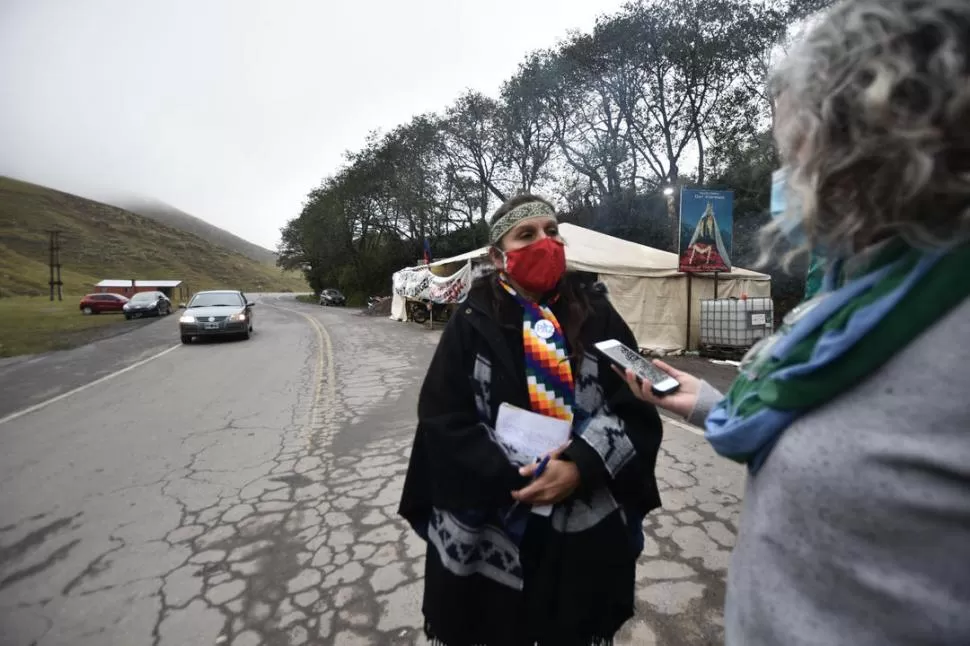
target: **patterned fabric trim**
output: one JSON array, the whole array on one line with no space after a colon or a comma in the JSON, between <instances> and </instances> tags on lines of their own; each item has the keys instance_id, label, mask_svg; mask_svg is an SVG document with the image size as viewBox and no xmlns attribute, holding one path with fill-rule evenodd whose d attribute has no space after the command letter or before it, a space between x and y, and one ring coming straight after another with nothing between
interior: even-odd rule
<instances>
[{"instance_id":1,"label":"patterned fabric trim","mask_svg":"<svg viewBox=\"0 0 970 646\"><path fill-rule=\"evenodd\" d=\"M605 396L599 381L598 358L587 351L574 381L575 387L575 405L580 411L585 412L587 416L600 409L603 404Z\"/></svg>"},{"instance_id":2,"label":"patterned fabric trim","mask_svg":"<svg viewBox=\"0 0 970 646\"><path fill-rule=\"evenodd\" d=\"M602 487L594 491L588 502L577 500L567 505L558 505L553 507L552 522L553 529L561 533L579 533L597 525L607 517L616 511L619 507L608 488Z\"/></svg>"},{"instance_id":3,"label":"patterned fabric trim","mask_svg":"<svg viewBox=\"0 0 970 646\"><path fill-rule=\"evenodd\" d=\"M490 229L490 244L494 245L511 229L520 222L527 219L538 217L546 217L550 216L555 217L555 211L546 204L542 202L535 201L523 204L513 209L499 219Z\"/></svg>"},{"instance_id":4,"label":"patterned fabric trim","mask_svg":"<svg viewBox=\"0 0 970 646\"><path fill-rule=\"evenodd\" d=\"M477 354L473 369L472 378L472 388L474 395L476 407L480 420L487 425L491 423L491 379L492 369L490 361L485 357L480 354Z\"/></svg>"},{"instance_id":5,"label":"patterned fabric trim","mask_svg":"<svg viewBox=\"0 0 970 646\"><path fill-rule=\"evenodd\" d=\"M502 528L471 520L479 514L473 512L464 522L449 512L433 509L429 527L428 538L446 569L458 576L480 575L517 590L522 590L522 574L517 545ZM623 432L623 424L606 407L604 394L599 382L598 358L587 353L575 380L575 405L577 420L583 420L578 435L598 452L612 475L634 456L633 446ZM606 487L601 487L593 493L588 501L574 501L570 504L554 506L551 519L553 530L562 533L579 533L597 525L613 513L625 514ZM503 451L511 463L518 466L528 463L532 459L517 455L498 440L491 423L492 409L492 364L487 357L477 354L471 378L476 408L482 424L491 438Z\"/></svg>"},{"instance_id":6,"label":"patterned fabric trim","mask_svg":"<svg viewBox=\"0 0 970 646\"><path fill-rule=\"evenodd\" d=\"M604 403L603 409L595 416L589 419L587 423L578 429L575 434L580 439L585 442L598 453L610 475L615 476L634 456L635 450L631 442L624 432L624 422L610 412Z\"/></svg>"},{"instance_id":7,"label":"patterned fabric trim","mask_svg":"<svg viewBox=\"0 0 970 646\"><path fill-rule=\"evenodd\" d=\"M450 513L434 508L429 526L429 540L436 549L442 563L447 570L458 576L480 575L517 590L523 590L523 575L517 546L499 529L490 525L471 527L463 523Z\"/></svg>"},{"instance_id":8,"label":"patterned fabric trim","mask_svg":"<svg viewBox=\"0 0 970 646\"><path fill-rule=\"evenodd\" d=\"M599 379L599 367L598 359L587 352L575 382L575 404L588 418L584 423L574 425L574 435L586 442L599 454L612 477L635 456L635 449L625 432L625 425L608 407Z\"/></svg>"}]
</instances>

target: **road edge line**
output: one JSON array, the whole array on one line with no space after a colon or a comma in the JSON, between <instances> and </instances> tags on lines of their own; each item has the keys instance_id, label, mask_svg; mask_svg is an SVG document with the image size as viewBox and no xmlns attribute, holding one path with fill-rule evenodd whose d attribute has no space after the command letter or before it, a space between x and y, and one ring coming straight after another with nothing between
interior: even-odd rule
<instances>
[{"instance_id":1,"label":"road edge line","mask_svg":"<svg viewBox=\"0 0 970 646\"><path fill-rule=\"evenodd\" d=\"M336 400L336 376L335 357L331 337L324 324L314 316L301 310L281 304L283 297L276 297L276 303L268 305L277 310L297 315L307 322L316 335L318 348L317 357L316 382L306 433L308 441L312 439L314 429L318 416L324 409L321 405L323 397L323 384L326 379L328 393L327 397L331 402Z\"/></svg>"},{"instance_id":2,"label":"road edge line","mask_svg":"<svg viewBox=\"0 0 970 646\"><path fill-rule=\"evenodd\" d=\"M691 433L698 436L704 437L704 430L687 423L681 420L668 415L664 412L660 411L661 416L664 424L669 424L675 428Z\"/></svg>"},{"instance_id":3,"label":"road edge line","mask_svg":"<svg viewBox=\"0 0 970 646\"><path fill-rule=\"evenodd\" d=\"M141 360L131 365L106 375L56 396L0 418L0 425L10 422L37 411L57 402L77 394L140 367L165 355L179 348L181 343L168 348L156 354Z\"/></svg>"}]
</instances>

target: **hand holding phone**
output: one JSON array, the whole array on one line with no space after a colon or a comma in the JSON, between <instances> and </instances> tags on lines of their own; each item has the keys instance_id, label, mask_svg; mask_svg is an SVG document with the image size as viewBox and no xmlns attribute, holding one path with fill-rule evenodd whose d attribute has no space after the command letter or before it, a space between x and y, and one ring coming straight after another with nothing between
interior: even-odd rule
<instances>
[{"instance_id":1,"label":"hand holding phone","mask_svg":"<svg viewBox=\"0 0 970 646\"><path fill-rule=\"evenodd\" d=\"M681 386L680 382L671 375L660 370L648 359L615 339L595 343L596 349L600 352L624 373L629 370L633 372L639 383L648 382L653 395L660 398L670 395L678 391Z\"/></svg>"},{"instance_id":2,"label":"hand holding phone","mask_svg":"<svg viewBox=\"0 0 970 646\"><path fill-rule=\"evenodd\" d=\"M640 399L684 418L688 418L696 406L702 382L692 374L678 370L659 360L653 360L653 364L666 374L672 377L680 383L680 387L677 391L669 396L659 397L653 393L651 387L640 379L632 371L626 371L614 365L614 370L624 379L634 395Z\"/></svg>"}]
</instances>

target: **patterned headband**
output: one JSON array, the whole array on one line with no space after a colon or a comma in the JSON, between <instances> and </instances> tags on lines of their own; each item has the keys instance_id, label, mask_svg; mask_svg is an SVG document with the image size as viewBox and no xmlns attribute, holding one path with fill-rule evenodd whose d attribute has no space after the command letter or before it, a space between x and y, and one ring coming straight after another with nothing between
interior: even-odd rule
<instances>
[{"instance_id":1,"label":"patterned headband","mask_svg":"<svg viewBox=\"0 0 970 646\"><path fill-rule=\"evenodd\" d=\"M543 202L537 201L531 201L516 207L504 215L490 227L490 244L495 245L510 230L520 222L529 219L539 217L551 217L555 218L555 211L548 205Z\"/></svg>"}]
</instances>

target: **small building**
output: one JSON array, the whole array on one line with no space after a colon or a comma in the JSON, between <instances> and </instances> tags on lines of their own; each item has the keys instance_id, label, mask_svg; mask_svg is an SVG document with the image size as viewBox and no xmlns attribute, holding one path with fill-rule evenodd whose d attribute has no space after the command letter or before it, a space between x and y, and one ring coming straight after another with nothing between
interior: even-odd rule
<instances>
[{"instance_id":1,"label":"small building","mask_svg":"<svg viewBox=\"0 0 970 646\"><path fill-rule=\"evenodd\" d=\"M164 293L172 301L187 301L191 294L186 284L179 280L128 280L106 279L101 281L95 286L99 292L118 294L128 297L140 292L157 291Z\"/></svg>"}]
</instances>

